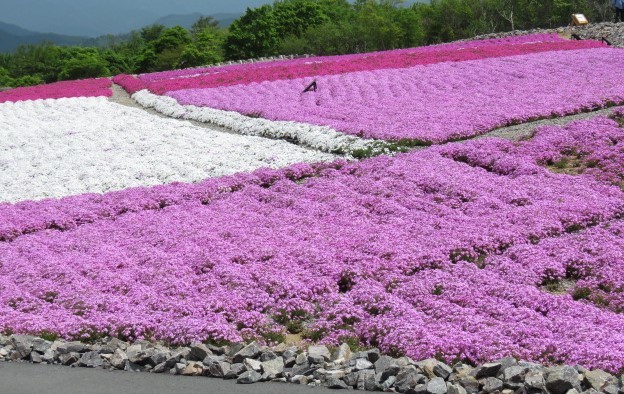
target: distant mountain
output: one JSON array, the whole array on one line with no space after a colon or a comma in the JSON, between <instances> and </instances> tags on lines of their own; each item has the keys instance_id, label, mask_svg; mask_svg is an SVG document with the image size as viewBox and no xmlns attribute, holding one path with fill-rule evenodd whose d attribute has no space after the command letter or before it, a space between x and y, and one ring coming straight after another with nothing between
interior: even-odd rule
<instances>
[{"instance_id":1,"label":"distant mountain","mask_svg":"<svg viewBox=\"0 0 624 394\"><path fill-rule=\"evenodd\" d=\"M26 36L30 35L35 34L35 32L28 30L16 25L0 21L0 31L7 33L13 36Z\"/></svg>"},{"instance_id":2,"label":"distant mountain","mask_svg":"<svg viewBox=\"0 0 624 394\"><path fill-rule=\"evenodd\" d=\"M86 37L70 36L48 33L43 33L31 31L20 27L16 25L0 22L0 52L9 52L15 50L19 45L38 44L45 41L48 41L58 45L88 45L94 40Z\"/></svg>"},{"instance_id":3,"label":"distant mountain","mask_svg":"<svg viewBox=\"0 0 624 394\"><path fill-rule=\"evenodd\" d=\"M190 29L197 20L205 14L199 13L193 13L189 14L170 14L155 21L156 24L161 24L168 27L179 26ZM212 15L212 17L219 22L220 26L225 27L229 26L233 21L243 14L238 13L220 13Z\"/></svg>"},{"instance_id":4,"label":"distant mountain","mask_svg":"<svg viewBox=\"0 0 624 394\"><path fill-rule=\"evenodd\" d=\"M34 31L51 31L56 33L77 36L97 37L101 35L125 33L153 23L165 15L186 15L196 13L207 15L217 15L221 13L243 13L247 7L254 7L273 2L273 0L121 0L0 0L0 17L3 21L21 26Z\"/></svg>"},{"instance_id":5,"label":"distant mountain","mask_svg":"<svg viewBox=\"0 0 624 394\"><path fill-rule=\"evenodd\" d=\"M64 46L76 45L91 46L103 46L110 42L110 35L103 35L95 38L80 36L74 36L51 33L44 33L28 30L16 25L0 21L0 53L13 52L19 45L38 44L45 41ZM198 13L192 13L181 15L169 15L159 19L152 23L162 24L168 27L179 25L188 29L204 14ZM221 26L226 27L242 14L232 13L220 13L212 16L219 22ZM127 34L119 34L114 37L118 41L123 41L131 35Z\"/></svg>"}]
</instances>

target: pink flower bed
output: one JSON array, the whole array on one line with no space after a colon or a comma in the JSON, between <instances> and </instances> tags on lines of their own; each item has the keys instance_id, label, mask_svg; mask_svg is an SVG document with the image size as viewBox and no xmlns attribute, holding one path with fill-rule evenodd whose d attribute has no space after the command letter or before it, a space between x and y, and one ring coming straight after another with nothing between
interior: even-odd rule
<instances>
[{"instance_id":1,"label":"pink flower bed","mask_svg":"<svg viewBox=\"0 0 624 394\"><path fill-rule=\"evenodd\" d=\"M481 270L467 260L479 262L486 253L500 253L511 246L555 236L613 218L624 211L624 193L589 177L577 178L555 174L536 164L530 154L524 161L525 174L503 175L461 162L440 147L394 157L380 157L357 163L337 163L314 168L302 164L282 171L258 171L254 175L227 178L195 186L177 184L159 188L157 193L145 188L98 198L88 197L82 211L77 206L80 198L3 206L2 215L20 221L19 213L28 211L31 223L51 223L58 214L58 232L54 226L27 234L27 220L21 223L22 234L0 244L0 329L21 332L49 331L76 338L93 332L182 342L211 339L238 340L286 331L285 322L310 321L305 332L331 343L350 337L418 358L440 355L450 360L457 356L480 362L507 354L539 361L554 360L616 370L624 366L624 317L565 297L544 293L531 284L510 285L506 274ZM74 205L66 217L62 205ZM494 149L485 156L502 153Z\"/></svg>"},{"instance_id":2,"label":"pink flower bed","mask_svg":"<svg viewBox=\"0 0 624 394\"><path fill-rule=\"evenodd\" d=\"M42 85L27 87L16 88L6 91L0 93L0 103L30 100L67 98L74 97L94 97L101 96L110 97L112 93L111 89L112 81L106 78L99 78L95 79L90 79L70 81L65 81Z\"/></svg>"},{"instance_id":3,"label":"pink flower bed","mask_svg":"<svg viewBox=\"0 0 624 394\"><path fill-rule=\"evenodd\" d=\"M511 248L502 255L491 258L486 263L487 269L508 276L512 272L517 273L509 280L518 283L549 288L553 291L567 292L575 299L591 303L596 306L619 313L624 312L624 220L619 219L581 232L542 241L537 245L520 245Z\"/></svg>"},{"instance_id":4,"label":"pink flower bed","mask_svg":"<svg viewBox=\"0 0 624 394\"><path fill-rule=\"evenodd\" d=\"M484 139L468 144L447 145L443 149L445 155L474 166L478 166L502 175L530 174L535 171L533 163L550 168L554 171L568 173L597 180L614 185L624 186L624 129L615 121L602 116L588 120L573 122L564 127L552 126L541 127L530 140L519 144L497 139ZM532 161L531 165L525 166L528 156Z\"/></svg>"},{"instance_id":5,"label":"pink flower bed","mask_svg":"<svg viewBox=\"0 0 624 394\"><path fill-rule=\"evenodd\" d=\"M499 126L552 115L562 115L624 101L624 86L612 82L624 77L624 53L621 49L595 48L582 50L546 52L519 56L419 66L408 68L365 71L316 78L319 90L315 92L301 93L311 80L307 78L286 80L204 89L178 90L166 93L182 104L203 106L249 114L273 120L288 120L329 126L346 133L365 137L392 140L410 139L437 143L481 134Z\"/></svg>"},{"instance_id":6,"label":"pink flower bed","mask_svg":"<svg viewBox=\"0 0 624 394\"><path fill-rule=\"evenodd\" d=\"M269 63L260 63L212 69L203 74L167 79L160 78L153 81L141 75L146 87L155 94L162 94L171 91L195 88L210 88L224 86L253 84L267 81L288 80L306 77L313 78L331 75L338 75L352 72L403 68L445 62L454 62L519 55L542 52L576 50L607 46L597 41L563 41L561 42L539 42L519 44L500 44L448 49L442 48L424 51L420 49L383 52L370 55L356 55L333 58L329 60L299 59L282 64L281 62Z\"/></svg>"},{"instance_id":7,"label":"pink flower bed","mask_svg":"<svg viewBox=\"0 0 624 394\"><path fill-rule=\"evenodd\" d=\"M125 74L120 74L112 78L113 82L119 85L127 92L131 95L137 92L146 88L146 84L139 79L133 76Z\"/></svg>"},{"instance_id":8,"label":"pink flower bed","mask_svg":"<svg viewBox=\"0 0 624 394\"><path fill-rule=\"evenodd\" d=\"M420 47L357 54L309 57L293 59L229 65L215 67L191 68L143 74L139 76L142 81L152 82L164 79L169 79L198 76L200 74L211 74L237 72L243 72L247 73L258 70L265 69L278 70L300 65L313 64L345 63L364 62L374 59L381 61L386 58L407 55L411 57L418 55L425 55L438 52L460 52L490 47L503 47L516 44L520 48L530 48L532 44L544 43L569 42L556 34L536 34L495 39L456 42Z\"/></svg>"}]
</instances>

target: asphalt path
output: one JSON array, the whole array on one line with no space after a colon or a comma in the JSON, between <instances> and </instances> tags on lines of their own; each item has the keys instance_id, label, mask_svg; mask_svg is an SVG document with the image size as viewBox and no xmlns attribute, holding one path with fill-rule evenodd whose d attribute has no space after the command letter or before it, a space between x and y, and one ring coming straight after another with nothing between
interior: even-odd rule
<instances>
[{"instance_id":1,"label":"asphalt path","mask_svg":"<svg viewBox=\"0 0 624 394\"><path fill-rule=\"evenodd\" d=\"M215 394L219 393L246 394L327 394L336 391L318 387L312 387L280 383L258 383L250 385L244 385L238 384L234 381L202 377L192 377L174 376L167 374L138 373L119 371L110 371L99 369L75 368L53 365L0 362L0 394L154 394L167 394L172 393L179 394L190 393Z\"/></svg>"}]
</instances>

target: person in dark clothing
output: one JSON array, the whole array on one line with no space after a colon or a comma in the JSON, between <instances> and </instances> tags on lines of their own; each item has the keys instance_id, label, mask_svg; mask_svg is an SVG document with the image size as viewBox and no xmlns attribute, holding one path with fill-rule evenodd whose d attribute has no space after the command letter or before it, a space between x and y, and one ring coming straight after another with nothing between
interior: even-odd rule
<instances>
[{"instance_id":1,"label":"person in dark clothing","mask_svg":"<svg viewBox=\"0 0 624 394\"><path fill-rule=\"evenodd\" d=\"M614 7L616 15L615 20L615 22L624 22L624 0L612 0L612 6Z\"/></svg>"}]
</instances>

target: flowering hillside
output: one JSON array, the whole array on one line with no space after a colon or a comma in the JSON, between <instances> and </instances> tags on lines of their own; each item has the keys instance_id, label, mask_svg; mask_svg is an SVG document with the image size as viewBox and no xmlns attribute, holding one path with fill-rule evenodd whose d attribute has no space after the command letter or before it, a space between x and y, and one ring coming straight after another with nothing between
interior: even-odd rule
<instances>
[{"instance_id":1,"label":"flowering hillside","mask_svg":"<svg viewBox=\"0 0 624 394\"><path fill-rule=\"evenodd\" d=\"M615 372L624 369L624 266L624 133L621 110L558 126L539 127L526 140L469 139L501 126L624 104L624 86L613 82L624 78L624 52L592 41L571 42L551 34L338 57L323 57L114 77L144 109L111 103L109 83L90 79L64 91L56 85L6 93L0 114L0 332L57 335L69 339L93 339L104 335L185 345L194 342L281 341L290 333L302 340L336 345L346 342L420 360L433 357L479 363L510 356L536 362L576 364ZM398 146L405 151L356 161L350 152L389 153ZM313 79L318 89L302 93ZM409 146L438 144L409 152Z\"/></svg>"}]
</instances>

